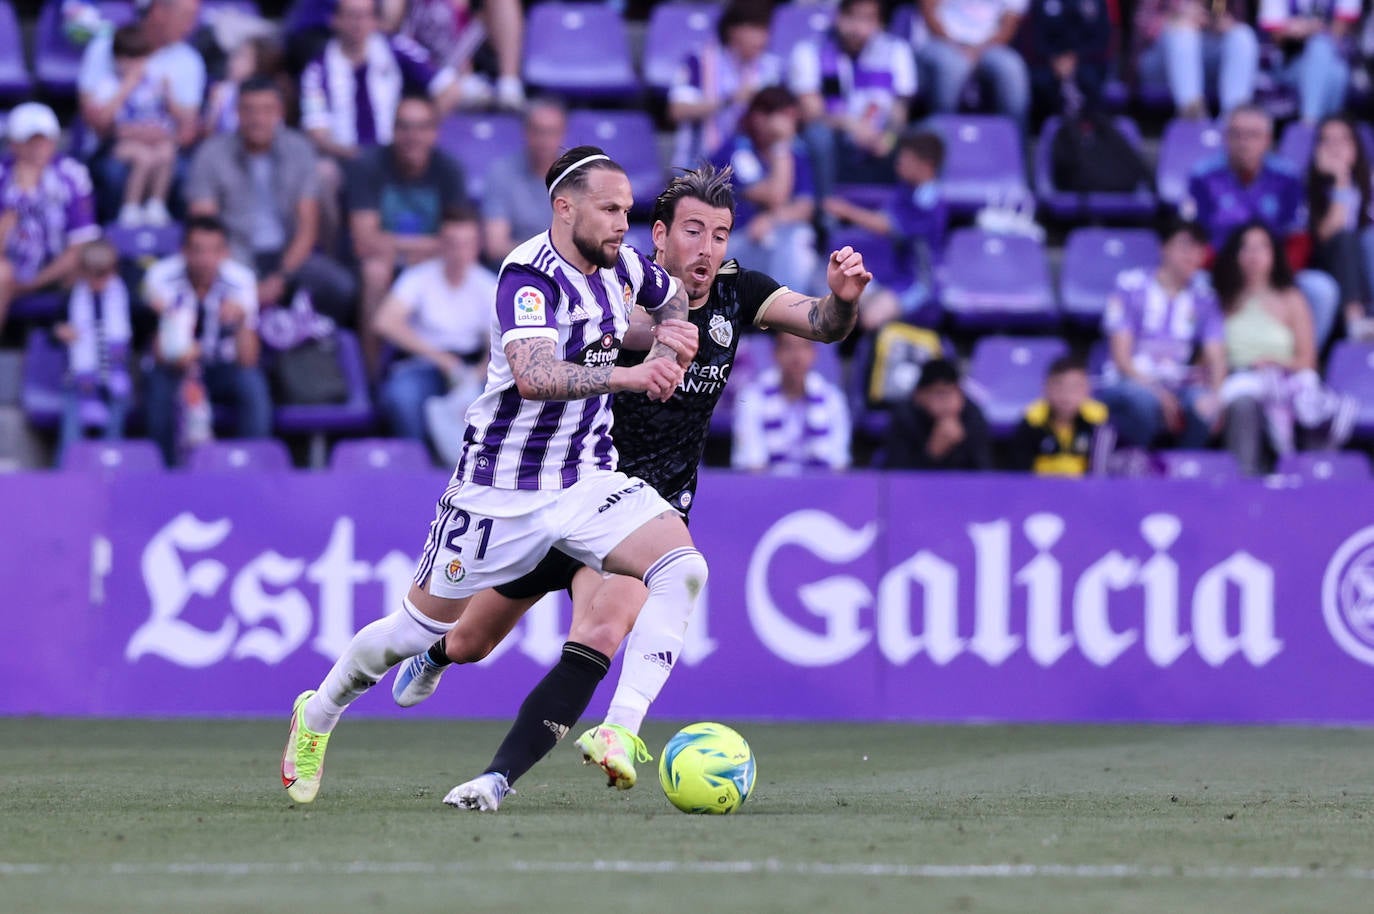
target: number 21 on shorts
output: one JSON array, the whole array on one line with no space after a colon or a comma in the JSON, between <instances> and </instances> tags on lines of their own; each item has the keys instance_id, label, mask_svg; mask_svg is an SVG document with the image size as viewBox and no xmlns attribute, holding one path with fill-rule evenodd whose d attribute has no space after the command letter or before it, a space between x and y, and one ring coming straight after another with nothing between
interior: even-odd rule
<instances>
[{"instance_id":1,"label":"number 21 on shorts","mask_svg":"<svg viewBox=\"0 0 1374 914\"><path fill-rule=\"evenodd\" d=\"M468 574L462 560L463 549L459 542L468 532L471 527L475 531L477 541L471 557L476 560L482 560L485 556L493 524L493 518L481 518L473 525L471 515L466 511L457 509L452 519L443 546L454 554L443 570L449 584L458 584Z\"/></svg>"}]
</instances>

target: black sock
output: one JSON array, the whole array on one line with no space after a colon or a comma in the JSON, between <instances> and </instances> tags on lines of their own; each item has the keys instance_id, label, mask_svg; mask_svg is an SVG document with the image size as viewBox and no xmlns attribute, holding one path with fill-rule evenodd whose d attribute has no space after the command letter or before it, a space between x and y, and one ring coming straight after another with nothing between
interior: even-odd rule
<instances>
[{"instance_id":1,"label":"black sock","mask_svg":"<svg viewBox=\"0 0 1374 914\"><path fill-rule=\"evenodd\" d=\"M568 641L563 647L561 660L531 691L519 709L516 719L486 771L501 773L512 784L548 753L575 724L590 702L596 688L607 672L611 660L597 650Z\"/></svg>"},{"instance_id":2,"label":"black sock","mask_svg":"<svg viewBox=\"0 0 1374 914\"><path fill-rule=\"evenodd\" d=\"M430 661L435 665L441 667L454 663L447 655L445 647L445 638L441 638L427 649L427 655Z\"/></svg>"}]
</instances>

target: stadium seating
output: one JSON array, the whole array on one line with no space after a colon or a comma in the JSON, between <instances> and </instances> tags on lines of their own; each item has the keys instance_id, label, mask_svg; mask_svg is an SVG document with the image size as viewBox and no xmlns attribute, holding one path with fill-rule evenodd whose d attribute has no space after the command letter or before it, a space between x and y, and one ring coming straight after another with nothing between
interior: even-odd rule
<instances>
[{"instance_id":1,"label":"stadium seating","mask_svg":"<svg viewBox=\"0 0 1374 914\"><path fill-rule=\"evenodd\" d=\"M1240 469L1234 455L1227 451L1163 451L1156 455L1162 472L1166 478L1181 480L1195 480L1211 482L1229 482L1240 478Z\"/></svg>"},{"instance_id":2,"label":"stadium seating","mask_svg":"<svg viewBox=\"0 0 1374 914\"><path fill-rule=\"evenodd\" d=\"M308 436L310 443L310 466L319 467L325 465L328 435L356 435L370 431L376 419L369 395L366 371L357 337L351 332L339 329L336 333L338 358L350 393L342 404L284 404L276 406L274 413L274 427L279 434Z\"/></svg>"},{"instance_id":3,"label":"stadium seating","mask_svg":"<svg viewBox=\"0 0 1374 914\"><path fill-rule=\"evenodd\" d=\"M457 159L463 166L469 194L478 201L485 195L487 175L493 163L505 158L522 154L524 147L524 135L520 116L515 114L490 114L456 113L446 118L439 127L438 146Z\"/></svg>"},{"instance_id":4,"label":"stadium seating","mask_svg":"<svg viewBox=\"0 0 1374 914\"><path fill-rule=\"evenodd\" d=\"M1096 326L1100 322L1107 297L1114 287L1119 273L1128 269L1154 267L1160 260L1160 245L1154 233L1144 229L1112 229L1088 227L1072 230L1066 240L1060 276L1060 303L1065 316L1077 323Z\"/></svg>"},{"instance_id":5,"label":"stadium seating","mask_svg":"<svg viewBox=\"0 0 1374 914\"><path fill-rule=\"evenodd\" d=\"M48 0L40 13L34 37L34 71L42 90L58 96L70 97L75 94L78 73L84 48L73 44L64 32L60 0ZM130 22L134 17L133 4L127 0L98 0L94 4L103 18L117 26Z\"/></svg>"},{"instance_id":6,"label":"stadium seating","mask_svg":"<svg viewBox=\"0 0 1374 914\"><path fill-rule=\"evenodd\" d=\"M530 9L526 23L523 71L525 81L533 87L575 97L620 97L639 90L639 83L634 71L626 27L619 14L610 5L551 2L538 5Z\"/></svg>"},{"instance_id":7,"label":"stadium seating","mask_svg":"<svg viewBox=\"0 0 1374 914\"><path fill-rule=\"evenodd\" d=\"M21 403L30 424L41 429L55 429L61 414L63 397L62 385L66 362L65 352L47 331L35 328L28 335L25 349Z\"/></svg>"},{"instance_id":8,"label":"stadium seating","mask_svg":"<svg viewBox=\"0 0 1374 914\"><path fill-rule=\"evenodd\" d=\"M129 471L150 472L164 470L162 457L155 444L147 440L103 441L85 440L74 442L68 446L62 457L61 469L65 471L89 472L100 471Z\"/></svg>"},{"instance_id":9,"label":"stadium seating","mask_svg":"<svg viewBox=\"0 0 1374 914\"><path fill-rule=\"evenodd\" d=\"M666 91L675 80L679 67L686 57L713 39L721 7L706 3L674 2L655 4L647 24L642 66L645 83L655 90Z\"/></svg>"},{"instance_id":10,"label":"stadium seating","mask_svg":"<svg viewBox=\"0 0 1374 914\"><path fill-rule=\"evenodd\" d=\"M9 0L0 0L0 97L16 100L23 99L32 92L32 80L25 64L22 36L17 17Z\"/></svg>"},{"instance_id":11,"label":"stadium seating","mask_svg":"<svg viewBox=\"0 0 1374 914\"><path fill-rule=\"evenodd\" d=\"M1156 190L1161 201L1174 206L1186 196L1189 177L1199 164L1222 151L1222 132L1209 121L1181 117L1169 123L1161 140L1156 182Z\"/></svg>"},{"instance_id":12,"label":"stadium seating","mask_svg":"<svg viewBox=\"0 0 1374 914\"><path fill-rule=\"evenodd\" d=\"M1035 150L1034 173L1037 200L1052 217L1063 220L1086 219L1104 219L1142 221L1153 217L1157 204L1154 193L1146 186L1129 193L1079 193L1060 190L1054 183L1052 167L1052 144L1062 119L1053 115L1042 127ZM1140 151L1142 146L1138 128L1129 117L1115 117L1116 128Z\"/></svg>"},{"instance_id":13,"label":"stadium seating","mask_svg":"<svg viewBox=\"0 0 1374 914\"><path fill-rule=\"evenodd\" d=\"M1276 473L1297 476L1309 481L1369 481L1371 477L1369 460L1364 454L1348 451L1316 451L1289 454L1279 460Z\"/></svg>"},{"instance_id":14,"label":"stadium seating","mask_svg":"<svg viewBox=\"0 0 1374 914\"><path fill-rule=\"evenodd\" d=\"M196 447L189 452L188 469L194 472L278 471L291 469L290 455L285 445L277 439L256 439L252 440L209 441Z\"/></svg>"},{"instance_id":15,"label":"stadium seating","mask_svg":"<svg viewBox=\"0 0 1374 914\"><path fill-rule=\"evenodd\" d=\"M1288 162L1302 174L1307 169L1316 137L1316 126L1299 120L1290 123L1284 130L1276 150L1277 154ZM1366 122L1357 123L1357 133L1367 156L1374 156L1374 129Z\"/></svg>"},{"instance_id":16,"label":"stadium seating","mask_svg":"<svg viewBox=\"0 0 1374 914\"><path fill-rule=\"evenodd\" d=\"M115 223L104 228L104 236L115 248L121 257L132 260L165 257L177 251L181 244L182 228L179 224L173 223L159 227L142 227L132 228Z\"/></svg>"},{"instance_id":17,"label":"stadium seating","mask_svg":"<svg viewBox=\"0 0 1374 914\"><path fill-rule=\"evenodd\" d=\"M826 33L833 19L833 10L819 4L803 3L793 3L775 7L770 28L770 49L787 61L793 49L800 43L818 38Z\"/></svg>"},{"instance_id":18,"label":"stadium seating","mask_svg":"<svg viewBox=\"0 0 1374 914\"><path fill-rule=\"evenodd\" d=\"M334 445L330 458L330 469L349 472L379 471L424 471L432 468L428 451L421 442L405 439L368 438L341 440Z\"/></svg>"},{"instance_id":19,"label":"stadium seating","mask_svg":"<svg viewBox=\"0 0 1374 914\"><path fill-rule=\"evenodd\" d=\"M637 210L650 210L658 194L662 191L665 179L665 170L660 162L651 117L642 111L600 111L578 110L569 113L566 145L591 144L601 147L624 168L629 178Z\"/></svg>"},{"instance_id":20,"label":"stadium seating","mask_svg":"<svg viewBox=\"0 0 1374 914\"><path fill-rule=\"evenodd\" d=\"M1360 402L1359 411L1355 426L1355 437L1366 440L1374 436L1374 344L1339 341L1333 347L1327 362L1326 379L1330 387L1339 392L1353 396Z\"/></svg>"},{"instance_id":21,"label":"stadium seating","mask_svg":"<svg viewBox=\"0 0 1374 914\"><path fill-rule=\"evenodd\" d=\"M958 326L968 329L1014 327L1048 328L1058 323L1048 257L1039 242L1022 236L994 234L975 228L962 228L952 233L938 272L942 306Z\"/></svg>"},{"instance_id":22,"label":"stadium seating","mask_svg":"<svg viewBox=\"0 0 1374 914\"><path fill-rule=\"evenodd\" d=\"M959 215L968 215L991 203L1007 203L1032 199L1032 195L1024 174L1022 146L1019 129L1010 118L994 115L965 115L939 114L928 119L927 126L939 133L946 145L945 165L940 181L942 190L952 212Z\"/></svg>"},{"instance_id":23,"label":"stadium seating","mask_svg":"<svg viewBox=\"0 0 1374 914\"><path fill-rule=\"evenodd\" d=\"M1010 433L1019 422L1027 406L1041 395L1047 370L1052 361L1068 353L1067 346L1063 340L1056 338L1019 338L1003 336L986 336L975 344L965 385L968 392L980 405L994 435L1004 436Z\"/></svg>"},{"instance_id":24,"label":"stadium seating","mask_svg":"<svg viewBox=\"0 0 1374 914\"><path fill-rule=\"evenodd\" d=\"M863 255L865 267L872 273L876 282L890 286L899 272L897 250L891 239L855 226L846 226L831 234L828 246L830 250L838 250L848 245Z\"/></svg>"}]
</instances>

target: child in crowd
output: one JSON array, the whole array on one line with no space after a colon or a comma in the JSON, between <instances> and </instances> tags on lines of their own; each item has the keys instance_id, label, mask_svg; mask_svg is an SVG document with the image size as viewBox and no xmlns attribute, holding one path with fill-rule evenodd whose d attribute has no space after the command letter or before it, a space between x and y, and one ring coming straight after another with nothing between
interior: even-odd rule
<instances>
[{"instance_id":1,"label":"child in crowd","mask_svg":"<svg viewBox=\"0 0 1374 914\"><path fill-rule=\"evenodd\" d=\"M63 408L58 444L58 462L72 442L83 437L87 423L85 416L91 402L104 402L104 437L107 441L123 438L124 421L130 405L131 385L127 361L131 335L130 308L128 290L117 271L117 253L109 241L97 240L86 244L80 251L78 277L67 299L66 312L54 328L54 336L68 347L68 359Z\"/></svg>"},{"instance_id":2,"label":"child in crowd","mask_svg":"<svg viewBox=\"0 0 1374 914\"><path fill-rule=\"evenodd\" d=\"M257 76L277 77L283 72L284 56L279 41L270 34L259 33L244 36L228 50L225 77L212 85L207 94L204 119L206 135L235 132L238 126L237 103L239 86L247 79Z\"/></svg>"},{"instance_id":3,"label":"child in crowd","mask_svg":"<svg viewBox=\"0 0 1374 914\"><path fill-rule=\"evenodd\" d=\"M883 209L870 210L836 196L822 202L826 214L892 240L897 250L892 273L876 276L860 306L860 327L869 333L894 320L927 325L939 316L934 284L934 271L944 249L949 213L938 183L946 148L938 134L920 129L903 135L899 140L894 163L899 182Z\"/></svg>"},{"instance_id":4,"label":"child in crowd","mask_svg":"<svg viewBox=\"0 0 1374 914\"><path fill-rule=\"evenodd\" d=\"M1043 398L1031 404L1015 431L1012 442L1013 468L1043 475L1076 477L1104 472L1115 437L1108 420L1107 407L1091 398L1091 384L1085 364L1070 356L1064 356L1052 363L1047 371Z\"/></svg>"}]
</instances>

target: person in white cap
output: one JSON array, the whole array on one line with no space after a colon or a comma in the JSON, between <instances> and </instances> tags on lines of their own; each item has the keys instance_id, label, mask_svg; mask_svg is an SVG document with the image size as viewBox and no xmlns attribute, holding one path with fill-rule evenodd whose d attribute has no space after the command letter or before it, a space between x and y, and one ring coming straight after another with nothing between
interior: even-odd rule
<instances>
[{"instance_id":1,"label":"person in white cap","mask_svg":"<svg viewBox=\"0 0 1374 914\"><path fill-rule=\"evenodd\" d=\"M79 246L99 236L100 230L95 218L90 175L84 165L56 151L61 129L55 113L44 104L29 102L14 107L5 124L11 153L0 161L0 299L0 328L15 299L27 299L35 316L42 316L44 311L54 314L61 303L61 295L44 295L68 284L76 271Z\"/></svg>"}]
</instances>

